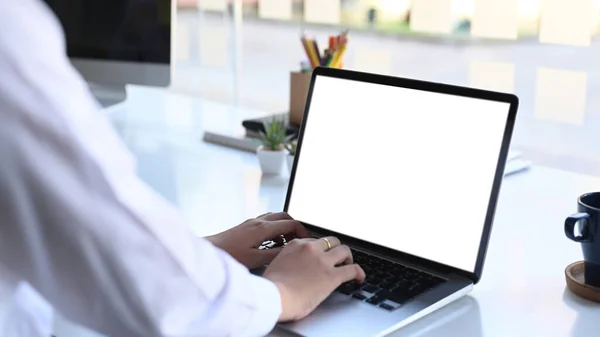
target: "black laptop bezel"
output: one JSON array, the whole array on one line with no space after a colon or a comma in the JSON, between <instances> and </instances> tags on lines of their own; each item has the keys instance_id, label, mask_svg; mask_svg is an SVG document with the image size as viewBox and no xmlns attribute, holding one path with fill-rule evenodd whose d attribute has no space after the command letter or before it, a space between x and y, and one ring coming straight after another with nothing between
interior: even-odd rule
<instances>
[{"instance_id":1,"label":"black laptop bezel","mask_svg":"<svg viewBox=\"0 0 600 337\"><path fill-rule=\"evenodd\" d=\"M317 76L330 77L405 88L453 95L507 103L510 104L502 145L498 160L480 244L474 272L464 270L378 245L310 224L300 221L310 231L318 235L335 235L343 242L353 246L364 247L378 254L411 262L440 272L455 273L468 278L475 284L479 282L482 274L499 193L501 185L514 127L519 101L516 95L510 94L424 81L412 79L394 77L333 68L317 67L312 74L303 117L299 133L295 160L292 168L283 211L287 212L294 184L297 166L301 155L304 132L308 118L313 90Z\"/></svg>"}]
</instances>

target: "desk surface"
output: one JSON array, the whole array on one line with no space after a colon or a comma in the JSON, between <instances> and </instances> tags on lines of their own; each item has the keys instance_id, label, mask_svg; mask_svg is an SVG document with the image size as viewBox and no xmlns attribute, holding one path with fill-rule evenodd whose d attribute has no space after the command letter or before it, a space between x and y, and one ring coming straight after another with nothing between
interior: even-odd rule
<instances>
[{"instance_id":1,"label":"desk surface","mask_svg":"<svg viewBox=\"0 0 600 337\"><path fill-rule=\"evenodd\" d=\"M506 178L503 184L482 279L470 295L397 332L392 336L462 336L466 337L493 336L591 336L600 333L600 306L576 297L565 288L564 270L567 265L582 258L580 247L564 237L563 222L565 217L576 211L576 197L585 192L600 190L600 178L581 175L549 168L534 166L530 171ZM203 143L201 139L203 130L219 128L235 128L244 117L264 115L266 113L235 108L153 90L133 88L128 103L111 110L111 116L127 144L138 159L139 172L142 178L172 202L178 204L196 235L207 235L221 231L267 211L278 211L282 209L288 180L286 176L271 178L262 178L256 157L251 154ZM272 336L287 336L285 332L275 330ZM80 332L70 335L63 333L61 337L84 336Z\"/></svg>"}]
</instances>

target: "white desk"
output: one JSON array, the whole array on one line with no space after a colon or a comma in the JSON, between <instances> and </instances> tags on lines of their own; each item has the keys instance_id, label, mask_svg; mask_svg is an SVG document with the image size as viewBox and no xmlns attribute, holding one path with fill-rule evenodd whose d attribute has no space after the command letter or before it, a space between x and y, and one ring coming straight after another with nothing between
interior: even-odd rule
<instances>
[{"instance_id":1,"label":"white desk","mask_svg":"<svg viewBox=\"0 0 600 337\"><path fill-rule=\"evenodd\" d=\"M563 236L563 219L576 210L576 197L587 191L600 190L600 178L580 175L553 169L534 166L531 171L506 178L502 189L482 280L469 296L397 332L394 336L461 336L466 337L543 336L547 337L582 336L600 335L600 306L575 297L565 287L564 268L570 263L581 259L580 247ZM261 113L214 104L153 90L133 89L128 104L115 110L115 119L128 145L138 157L141 176L156 189L181 208L196 234L205 235L221 231L264 212L282 210L287 184L287 177L262 179L255 155L200 142L204 128L220 128L239 124L242 118ZM59 337L82 337L87 335L59 321L56 332ZM285 332L275 331L272 336L287 336Z\"/></svg>"}]
</instances>

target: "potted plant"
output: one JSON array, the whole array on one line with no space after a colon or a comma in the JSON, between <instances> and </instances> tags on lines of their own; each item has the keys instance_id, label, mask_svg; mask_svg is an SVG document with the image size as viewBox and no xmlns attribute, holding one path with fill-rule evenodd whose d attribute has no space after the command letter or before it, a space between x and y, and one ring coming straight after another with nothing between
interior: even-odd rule
<instances>
[{"instance_id":1,"label":"potted plant","mask_svg":"<svg viewBox=\"0 0 600 337\"><path fill-rule=\"evenodd\" d=\"M285 146L288 152L287 159L287 163L288 171L291 173L293 166L294 160L296 153L297 141L293 141L288 143Z\"/></svg>"},{"instance_id":2,"label":"potted plant","mask_svg":"<svg viewBox=\"0 0 600 337\"><path fill-rule=\"evenodd\" d=\"M257 154L263 174L272 175L280 174L285 161L285 149L284 144L289 140L286 136L285 122L274 119L274 120L264 125L265 132L260 132L261 140L261 146L258 147Z\"/></svg>"}]
</instances>

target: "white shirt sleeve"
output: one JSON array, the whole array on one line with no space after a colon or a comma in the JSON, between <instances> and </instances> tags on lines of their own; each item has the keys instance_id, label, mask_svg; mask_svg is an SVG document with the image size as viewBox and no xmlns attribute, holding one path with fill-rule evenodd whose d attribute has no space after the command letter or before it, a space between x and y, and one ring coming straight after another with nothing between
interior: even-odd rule
<instances>
[{"instance_id":1,"label":"white shirt sleeve","mask_svg":"<svg viewBox=\"0 0 600 337\"><path fill-rule=\"evenodd\" d=\"M36 0L0 0L0 263L28 282L63 314L76 322L111 336L255 336L268 334L280 316L281 302L277 288L270 281L251 275L246 268L204 239L193 237L176 210L136 177L134 162L109 123L95 104L84 82L68 62L64 52L65 46L58 22L44 5Z\"/></svg>"}]
</instances>

